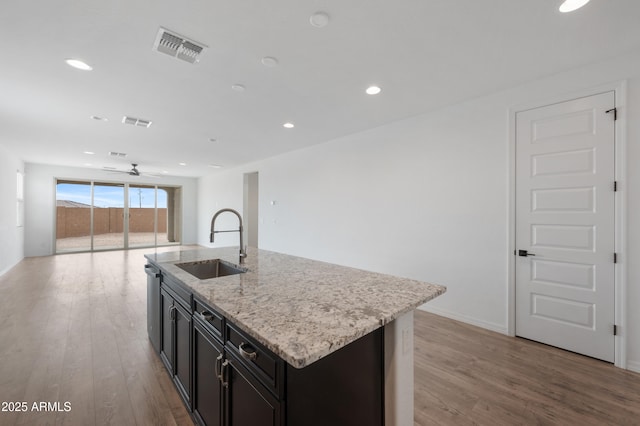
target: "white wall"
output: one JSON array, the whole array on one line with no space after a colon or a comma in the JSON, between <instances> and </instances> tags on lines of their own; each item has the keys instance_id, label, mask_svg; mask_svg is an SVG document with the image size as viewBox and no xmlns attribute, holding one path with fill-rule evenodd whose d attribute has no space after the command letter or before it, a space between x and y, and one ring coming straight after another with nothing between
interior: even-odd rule
<instances>
[{"instance_id":1,"label":"white wall","mask_svg":"<svg viewBox=\"0 0 640 426\"><path fill-rule=\"evenodd\" d=\"M24 227L17 227L17 171L24 173L24 163L15 156L0 145L0 201L0 242L0 275L5 273L23 259L24 247Z\"/></svg>"},{"instance_id":2,"label":"white wall","mask_svg":"<svg viewBox=\"0 0 640 426\"><path fill-rule=\"evenodd\" d=\"M197 180L193 178L182 178L166 176L160 179L140 177L134 179L125 174L123 179L116 175L108 175L103 171L95 169L52 166L39 164L27 163L25 181L25 208L26 212L25 227L25 256L41 256L55 254L55 178L72 179L98 180L108 182L119 182L142 183L158 185L179 185L183 186L182 199L182 243L187 244L192 244L196 242L197 186Z\"/></svg>"},{"instance_id":3,"label":"white wall","mask_svg":"<svg viewBox=\"0 0 640 426\"><path fill-rule=\"evenodd\" d=\"M620 108L627 117L627 178L621 183L628 202L627 252L624 260L628 268L627 319L628 367L640 371L640 263L631 261L640 257L640 220L633 212L640 211L640 155L640 51L628 55L538 81L316 146L201 178L199 183L198 242L206 245L210 218L216 209L224 207L242 209L243 172L260 171L260 217L259 244L261 248L447 285L448 293L425 305L425 309L502 332L508 329L509 248L510 162L509 111L521 105L572 94L622 79L628 82L628 108ZM219 245L237 244L236 240L220 240Z\"/></svg>"}]
</instances>

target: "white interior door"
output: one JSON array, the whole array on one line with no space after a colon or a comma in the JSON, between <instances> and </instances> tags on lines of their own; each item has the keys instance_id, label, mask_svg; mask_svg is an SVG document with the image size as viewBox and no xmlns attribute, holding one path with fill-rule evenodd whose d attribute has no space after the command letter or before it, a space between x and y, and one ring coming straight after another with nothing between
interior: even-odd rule
<instances>
[{"instance_id":1,"label":"white interior door","mask_svg":"<svg viewBox=\"0 0 640 426\"><path fill-rule=\"evenodd\" d=\"M614 91L516 113L516 335L611 362L614 362L614 230L614 199L615 155L614 112L609 110L615 107Z\"/></svg>"}]
</instances>

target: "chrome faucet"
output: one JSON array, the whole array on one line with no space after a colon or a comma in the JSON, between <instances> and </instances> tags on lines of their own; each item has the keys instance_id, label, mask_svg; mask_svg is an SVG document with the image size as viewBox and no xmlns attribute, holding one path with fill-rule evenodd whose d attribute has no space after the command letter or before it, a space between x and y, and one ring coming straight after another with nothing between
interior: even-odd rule
<instances>
[{"instance_id":1,"label":"chrome faucet","mask_svg":"<svg viewBox=\"0 0 640 426\"><path fill-rule=\"evenodd\" d=\"M239 252L239 263L244 263L244 259L247 255L243 247L243 228L241 215L236 211L230 208L226 208L218 211L214 215L211 222L210 237L210 242L213 243L214 241L214 233L231 232L239 232L240 251ZM215 231L215 222L217 218L220 214L226 212L230 212L234 214L238 217L239 221L239 229L237 230Z\"/></svg>"}]
</instances>

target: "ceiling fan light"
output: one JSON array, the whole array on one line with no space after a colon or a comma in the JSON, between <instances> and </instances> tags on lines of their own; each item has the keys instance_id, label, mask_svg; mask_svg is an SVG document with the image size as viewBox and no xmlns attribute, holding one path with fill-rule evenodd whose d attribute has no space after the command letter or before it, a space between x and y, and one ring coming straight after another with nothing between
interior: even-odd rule
<instances>
[{"instance_id":1,"label":"ceiling fan light","mask_svg":"<svg viewBox=\"0 0 640 426\"><path fill-rule=\"evenodd\" d=\"M587 4L590 0L565 0L561 5L558 10L563 13L566 13L574 11L582 7Z\"/></svg>"}]
</instances>

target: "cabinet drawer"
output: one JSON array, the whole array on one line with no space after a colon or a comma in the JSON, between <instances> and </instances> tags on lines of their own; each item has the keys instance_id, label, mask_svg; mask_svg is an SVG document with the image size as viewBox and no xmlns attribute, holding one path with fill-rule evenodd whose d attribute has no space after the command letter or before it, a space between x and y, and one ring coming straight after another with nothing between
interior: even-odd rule
<instances>
[{"instance_id":1,"label":"cabinet drawer","mask_svg":"<svg viewBox=\"0 0 640 426\"><path fill-rule=\"evenodd\" d=\"M186 309L191 311L192 301L192 295L191 291L186 289L180 284L165 274L162 274L162 286L168 288L172 291L172 296Z\"/></svg>"},{"instance_id":2,"label":"cabinet drawer","mask_svg":"<svg viewBox=\"0 0 640 426\"><path fill-rule=\"evenodd\" d=\"M227 322L226 327L226 346L227 350L233 353L256 377L260 382L278 397L282 397L283 390L284 366L284 362L272 352L232 324Z\"/></svg>"},{"instance_id":3,"label":"cabinet drawer","mask_svg":"<svg viewBox=\"0 0 640 426\"><path fill-rule=\"evenodd\" d=\"M194 317L198 319L206 326L207 330L222 342L223 342L224 320L223 316L213 309L211 308L201 301L194 297L193 301L194 303Z\"/></svg>"}]
</instances>

